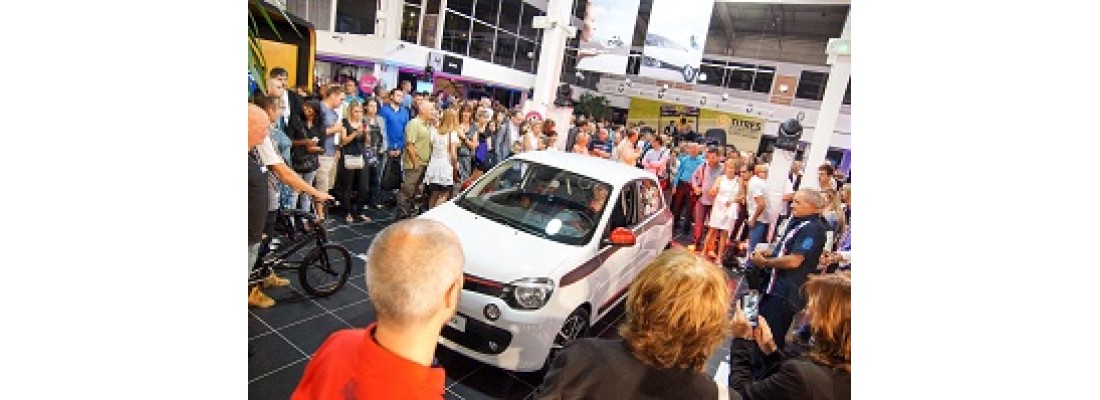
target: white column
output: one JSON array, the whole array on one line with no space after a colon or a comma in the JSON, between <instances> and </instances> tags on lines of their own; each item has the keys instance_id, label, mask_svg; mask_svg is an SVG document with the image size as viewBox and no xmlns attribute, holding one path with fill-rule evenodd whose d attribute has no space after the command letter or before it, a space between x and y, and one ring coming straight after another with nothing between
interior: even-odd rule
<instances>
[{"instance_id":1,"label":"white column","mask_svg":"<svg viewBox=\"0 0 1100 400\"><path fill-rule=\"evenodd\" d=\"M851 72L851 55L829 54L829 60L831 67L824 95L818 115L818 119L814 124L812 137L810 141L810 148L804 164L805 177L799 187L818 189L817 168L824 163L828 148L831 142ZM841 39L850 39L850 11L841 34Z\"/></svg>"},{"instance_id":2,"label":"white column","mask_svg":"<svg viewBox=\"0 0 1100 400\"><path fill-rule=\"evenodd\" d=\"M550 21L556 22L556 27L543 29L538 65L534 87L534 96L526 107L527 110L533 110L545 115L552 105L560 79L565 49L567 42L567 27L571 19L572 12L572 0L549 0L546 11ZM531 24L533 21L521 21L522 24Z\"/></svg>"},{"instance_id":3,"label":"white column","mask_svg":"<svg viewBox=\"0 0 1100 400\"><path fill-rule=\"evenodd\" d=\"M400 39L400 30L403 19L403 0L379 0L379 7L377 11L375 34L383 38L396 41ZM342 0L346 2L351 0Z\"/></svg>"}]
</instances>

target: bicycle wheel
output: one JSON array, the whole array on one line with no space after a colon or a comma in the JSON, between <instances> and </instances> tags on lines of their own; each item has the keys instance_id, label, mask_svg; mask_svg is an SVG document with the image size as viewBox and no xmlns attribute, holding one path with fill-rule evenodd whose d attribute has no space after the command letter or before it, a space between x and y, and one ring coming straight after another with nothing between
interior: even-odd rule
<instances>
[{"instance_id":1,"label":"bicycle wheel","mask_svg":"<svg viewBox=\"0 0 1100 400\"><path fill-rule=\"evenodd\" d=\"M351 268L350 252L341 245L327 243L312 250L302 261L299 268L299 278L304 290L314 296L329 296L343 287L350 276Z\"/></svg>"}]
</instances>

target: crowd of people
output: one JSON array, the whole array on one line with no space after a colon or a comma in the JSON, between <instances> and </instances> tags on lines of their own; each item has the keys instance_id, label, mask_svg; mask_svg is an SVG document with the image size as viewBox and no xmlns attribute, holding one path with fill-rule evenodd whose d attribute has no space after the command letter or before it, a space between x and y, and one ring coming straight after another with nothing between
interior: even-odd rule
<instances>
[{"instance_id":1,"label":"crowd of people","mask_svg":"<svg viewBox=\"0 0 1100 400\"><path fill-rule=\"evenodd\" d=\"M249 264L254 265L269 213L280 208L315 212L322 224L332 212L348 223L372 221L368 212L394 206L399 221L441 204L506 158L527 151L565 151L619 162L652 172L658 178L676 228L692 238L686 249L669 249L644 269L629 288L621 340L582 339L572 342L554 359L537 398L622 397L625 390L656 398L710 398L727 393L730 398L850 398L850 182L828 162L817 167L817 189L802 188L802 162L794 162L781 207L769 207L768 156L707 143L684 123L659 132L643 123L620 125L578 117L560 134L554 121L507 108L487 98L437 101L425 93L412 93L410 82L361 94L354 79L310 90L286 88L287 70L272 68L265 93L254 93L249 108ZM365 329L337 331L316 351L293 398L328 398L339 393L356 393L363 398L439 398L443 393L443 372L432 357L441 327L454 314L462 284L462 251L453 232L436 222L413 219L394 223L376 236L367 255L367 287L379 320ZM740 271L751 289L762 293L757 325L749 325L720 265ZM732 337L729 385L716 385L702 370L721 342ZM260 287L287 286L287 280L272 274L250 290L249 306L269 307L275 303ZM804 355L788 359L786 337L790 331ZM771 220L778 224L769 238ZM325 209L332 199L339 208ZM777 208L783 216L767 214Z\"/></svg>"}]
</instances>

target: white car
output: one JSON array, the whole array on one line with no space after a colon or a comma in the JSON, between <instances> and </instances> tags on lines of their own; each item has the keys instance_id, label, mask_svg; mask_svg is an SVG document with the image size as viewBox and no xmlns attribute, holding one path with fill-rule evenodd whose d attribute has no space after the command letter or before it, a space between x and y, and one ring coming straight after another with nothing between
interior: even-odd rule
<instances>
[{"instance_id":1,"label":"white car","mask_svg":"<svg viewBox=\"0 0 1100 400\"><path fill-rule=\"evenodd\" d=\"M521 153L500 163L454 199L419 216L438 221L455 231L465 252L465 281L456 316L443 329L439 344L474 359L504 369L523 372L541 370L567 341L587 335L589 328L623 299L630 284L642 268L667 248L672 238L672 219L653 173L604 159L554 151Z\"/></svg>"},{"instance_id":2,"label":"white car","mask_svg":"<svg viewBox=\"0 0 1100 400\"><path fill-rule=\"evenodd\" d=\"M698 72L697 67L688 64L684 64L685 60L691 60L689 49L678 43L670 39L660 35L647 33L643 49L642 64L648 67L670 69L681 73L685 82L689 83L693 82ZM693 47L697 49L698 46L693 35L691 39Z\"/></svg>"}]
</instances>

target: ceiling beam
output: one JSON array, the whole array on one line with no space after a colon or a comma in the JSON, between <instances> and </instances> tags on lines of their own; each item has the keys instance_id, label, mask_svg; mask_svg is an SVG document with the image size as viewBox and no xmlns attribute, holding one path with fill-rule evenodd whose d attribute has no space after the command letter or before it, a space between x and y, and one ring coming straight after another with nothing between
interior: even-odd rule
<instances>
[{"instance_id":1,"label":"ceiling beam","mask_svg":"<svg viewBox=\"0 0 1100 400\"><path fill-rule=\"evenodd\" d=\"M767 4L793 4L816 5L851 5L851 0L715 0L716 3L744 3Z\"/></svg>"}]
</instances>

